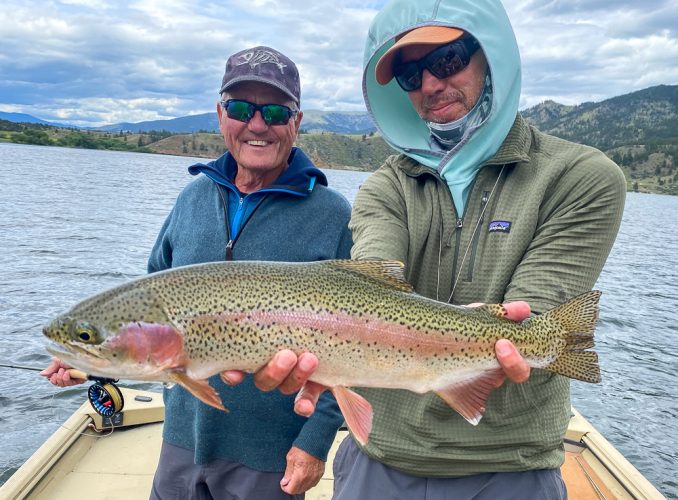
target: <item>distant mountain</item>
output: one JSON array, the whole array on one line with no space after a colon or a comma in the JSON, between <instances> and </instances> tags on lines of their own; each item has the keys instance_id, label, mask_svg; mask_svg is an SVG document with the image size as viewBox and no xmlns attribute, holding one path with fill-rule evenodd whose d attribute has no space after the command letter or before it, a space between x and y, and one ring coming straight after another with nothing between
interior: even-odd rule
<instances>
[{"instance_id":1,"label":"distant mountain","mask_svg":"<svg viewBox=\"0 0 678 500\"><path fill-rule=\"evenodd\" d=\"M303 130L310 132L327 132L343 134L366 134L377 130L366 112L346 112L309 110L304 112L304 116L301 126ZM176 118L175 119L147 121L135 123L121 123L95 128L95 130L114 132L124 131L133 132L164 131L175 133L218 132L219 128L216 112L207 113Z\"/></svg>"},{"instance_id":2,"label":"distant mountain","mask_svg":"<svg viewBox=\"0 0 678 500\"><path fill-rule=\"evenodd\" d=\"M12 122L19 123L33 123L52 126L58 127L69 128L73 127L71 125L63 124L55 122L51 122L43 120L28 114L20 113L16 113L4 112L0 111L0 119Z\"/></svg>"},{"instance_id":3,"label":"distant mountain","mask_svg":"<svg viewBox=\"0 0 678 500\"><path fill-rule=\"evenodd\" d=\"M138 133L138 132L161 131L166 131L174 133L216 132L219 130L216 112L185 116L173 119L146 121L134 123L125 122L93 128L93 130L116 132L122 131Z\"/></svg>"},{"instance_id":4,"label":"distant mountain","mask_svg":"<svg viewBox=\"0 0 678 500\"><path fill-rule=\"evenodd\" d=\"M605 151L622 146L645 144L667 144L678 145L678 85L660 85L598 102L589 102L574 106L566 106L551 101L547 101L523 111L522 115L541 130L562 138L594 146Z\"/></svg>"},{"instance_id":5,"label":"distant mountain","mask_svg":"<svg viewBox=\"0 0 678 500\"><path fill-rule=\"evenodd\" d=\"M329 132L343 134L368 134L376 131L376 128L367 112L346 112L310 110L304 112L301 128L309 132Z\"/></svg>"}]
</instances>

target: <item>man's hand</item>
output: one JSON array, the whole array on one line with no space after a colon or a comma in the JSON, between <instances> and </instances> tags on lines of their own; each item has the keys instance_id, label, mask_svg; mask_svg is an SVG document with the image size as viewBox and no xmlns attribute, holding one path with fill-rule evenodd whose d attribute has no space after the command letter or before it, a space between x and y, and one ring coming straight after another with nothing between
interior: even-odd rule
<instances>
[{"instance_id":1,"label":"man's hand","mask_svg":"<svg viewBox=\"0 0 678 500\"><path fill-rule=\"evenodd\" d=\"M260 390L269 391L277 388L284 394L292 394L298 392L295 402L295 412L300 415L308 417L313 413L319 397L326 387L308 380L317 368L318 360L314 354L304 353L298 356L291 350L281 350L264 366L257 371L254 376L254 383ZM242 381L245 374L239 371L226 371L221 374L222 380L231 385L236 385Z\"/></svg>"},{"instance_id":2,"label":"man's hand","mask_svg":"<svg viewBox=\"0 0 678 500\"><path fill-rule=\"evenodd\" d=\"M61 387L68 387L86 382L86 378L76 378L72 376L72 367L63 362L57 358L53 358L50 364L47 368L40 372L40 375L46 377L51 384Z\"/></svg>"},{"instance_id":3,"label":"man's hand","mask_svg":"<svg viewBox=\"0 0 678 500\"><path fill-rule=\"evenodd\" d=\"M495 343L495 353L498 361L505 373L507 378L515 383L520 383L524 382L529 378L530 372L530 367L518 352L513 343L505 339L501 339ZM504 304L507 313L506 317L511 320L520 322L528 318L531 312L529 304L523 300Z\"/></svg>"},{"instance_id":4,"label":"man's hand","mask_svg":"<svg viewBox=\"0 0 678 500\"><path fill-rule=\"evenodd\" d=\"M322 477L325 469L325 463L300 449L296 447L292 447L286 456L287 464L283 479L281 481L281 489L288 494L293 495L304 493L318 483Z\"/></svg>"}]
</instances>

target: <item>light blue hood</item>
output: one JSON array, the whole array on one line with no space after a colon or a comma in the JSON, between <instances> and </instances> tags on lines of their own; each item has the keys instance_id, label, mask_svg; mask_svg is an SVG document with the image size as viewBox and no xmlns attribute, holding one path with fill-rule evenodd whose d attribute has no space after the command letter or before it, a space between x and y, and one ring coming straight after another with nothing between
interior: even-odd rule
<instances>
[{"instance_id":1,"label":"light blue hood","mask_svg":"<svg viewBox=\"0 0 678 500\"><path fill-rule=\"evenodd\" d=\"M520 58L517 43L508 16L499 0L392 0L378 13L370 27L364 53L363 93L368 110L385 140L394 148L417 161L438 171L448 183L458 214L462 216L469 188L481 166L497 152L514 122L518 109L521 86ZM396 36L423 25L441 25L459 28L473 35L479 42L488 62L492 83L492 103L490 115L480 127L450 151L433 151L430 145L430 130L416 112L407 95L393 79L384 87L375 80L375 66L380 57L393 45Z\"/></svg>"}]
</instances>

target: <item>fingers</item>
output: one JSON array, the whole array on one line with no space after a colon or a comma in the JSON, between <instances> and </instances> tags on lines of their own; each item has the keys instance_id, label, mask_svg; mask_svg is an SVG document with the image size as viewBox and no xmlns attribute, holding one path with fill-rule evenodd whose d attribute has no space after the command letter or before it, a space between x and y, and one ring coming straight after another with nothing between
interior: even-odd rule
<instances>
[{"instance_id":1,"label":"fingers","mask_svg":"<svg viewBox=\"0 0 678 500\"><path fill-rule=\"evenodd\" d=\"M224 383L228 385L233 386L240 384L244 379L246 375L244 372L234 370L231 370L220 373L220 377Z\"/></svg>"},{"instance_id":2,"label":"fingers","mask_svg":"<svg viewBox=\"0 0 678 500\"><path fill-rule=\"evenodd\" d=\"M315 410L319 397L328 388L313 381L308 381L302 386L295 399L294 411L301 416L309 417Z\"/></svg>"},{"instance_id":3,"label":"fingers","mask_svg":"<svg viewBox=\"0 0 678 500\"><path fill-rule=\"evenodd\" d=\"M49 377L49 381L54 385L64 388L84 383L87 379L73 378L68 368L61 367L54 373Z\"/></svg>"},{"instance_id":4,"label":"fingers","mask_svg":"<svg viewBox=\"0 0 678 500\"><path fill-rule=\"evenodd\" d=\"M305 492L317 484L322 477L325 467L325 463L300 449L293 446L286 456L286 469L283 478L280 483L282 491L290 495L297 495Z\"/></svg>"},{"instance_id":5,"label":"fingers","mask_svg":"<svg viewBox=\"0 0 678 500\"><path fill-rule=\"evenodd\" d=\"M516 301L503 304L506 311L506 318L515 321L519 322L523 321L529 317L531 313L530 305L524 301Z\"/></svg>"},{"instance_id":6,"label":"fingers","mask_svg":"<svg viewBox=\"0 0 678 500\"><path fill-rule=\"evenodd\" d=\"M57 358L53 358L49 365L45 369L40 372L40 375L48 379L49 382L54 385L60 387L68 387L86 382L86 376L83 378L79 378L74 375L82 373L76 370L74 370L68 365Z\"/></svg>"},{"instance_id":7,"label":"fingers","mask_svg":"<svg viewBox=\"0 0 678 500\"><path fill-rule=\"evenodd\" d=\"M283 394L292 394L300 391L305 384L318 367L318 360L316 356L310 353L302 353L299 357L297 363L289 376L280 384L279 389Z\"/></svg>"},{"instance_id":8,"label":"fingers","mask_svg":"<svg viewBox=\"0 0 678 500\"><path fill-rule=\"evenodd\" d=\"M308 353L303 353L298 357L290 350L281 350L273 357L269 363L255 373L254 380L255 384L260 390L267 391L277 388L284 394L292 394L298 391L317 367L318 361L315 355Z\"/></svg>"},{"instance_id":9,"label":"fingers","mask_svg":"<svg viewBox=\"0 0 678 500\"><path fill-rule=\"evenodd\" d=\"M42 376L49 378L58 370L62 363L59 359L54 357L46 368L39 373Z\"/></svg>"},{"instance_id":10,"label":"fingers","mask_svg":"<svg viewBox=\"0 0 678 500\"><path fill-rule=\"evenodd\" d=\"M505 339L499 339L495 345L495 351L497 359L507 377L512 381L516 383L520 383L524 382L529 378L530 372L530 367L520 354L513 344L509 341Z\"/></svg>"}]
</instances>

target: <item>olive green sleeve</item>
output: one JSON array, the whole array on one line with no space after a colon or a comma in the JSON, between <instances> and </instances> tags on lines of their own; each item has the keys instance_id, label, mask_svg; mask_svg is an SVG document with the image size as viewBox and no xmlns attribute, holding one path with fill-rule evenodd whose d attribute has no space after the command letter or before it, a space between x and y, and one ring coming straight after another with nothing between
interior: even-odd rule
<instances>
[{"instance_id":1,"label":"olive green sleeve","mask_svg":"<svg viewBox=\"0 0 678 500\"><path fill-rule=\"evenodd\" d=\"M535 313L540 313L592 288L598 278L612 247L621 222L626 190L626 182L620 169L603 154L590 148L581 148L572 163L554 183L547 192L539 212L539 220L535 235L513 275L504 297L504 301L527 300Z\"/></svg>"},{"instance_id":2,"label":"olive green sleeve","mask_svg":"<svg viewBox=\"0 0 678 500\"><path fill-rule=\"evenodd\" d=\"M352 258L359 260L374 259L407 261L409 243L406 208L402 193L402 188L394 172L387 164L378 170L367 179L360 188L353 205L351 220L349 226L352 232L354 244L351 253Z\"/></svg>"}]
</instances>

